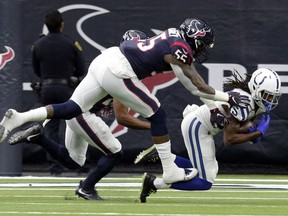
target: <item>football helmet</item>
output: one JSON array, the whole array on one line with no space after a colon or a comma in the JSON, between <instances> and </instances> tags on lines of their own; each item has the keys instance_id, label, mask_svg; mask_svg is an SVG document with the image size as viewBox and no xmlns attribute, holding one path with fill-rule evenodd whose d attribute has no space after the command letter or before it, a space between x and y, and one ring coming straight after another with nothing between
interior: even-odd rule
<instances>
[{"instance_id":1,"label":"football helmet","mask_svg":"<svg viewBox=\"0 0 288 216\"><path fill-rule=\"evenodd\" d=\"M120 44L125 41L132 40L144 40L149 38L149 35L145 32L138 30L129 30L125 32L122 37L120 41Z\"/></svg>"},{"instance_id":2,"label":"football helmet","mask_svg":"<svg viewBox=\"0 0 288 216\"><path fill-rule=\"evenodd\" d=\"M207 49L207 48L211 48L214 46L214 42L215 38L214 33L210 26L205 22L199 19L195 18L187 18L180 26L180 32L181 36L190 46L193 52L193 58L194 56L196 62L201 63L205 62L209 57L209 53Z\"/></svg>"},{"instance_id":3,"label":"football helmet","mask_svg":"<svg viewBox=\"0 0 288 216\"><path fill-rule=\"evenodd\" d=\"M263 112L268 112L273 109L278 105L278 101L282 93L281 92L281 82L280 78L276 72L270 69L265 68L261 68L253 72L253 73L249 82L248 81L248 86L251 93L252 98L259 107L259 108L263 110Z\"/></svg>"}]
</instances>

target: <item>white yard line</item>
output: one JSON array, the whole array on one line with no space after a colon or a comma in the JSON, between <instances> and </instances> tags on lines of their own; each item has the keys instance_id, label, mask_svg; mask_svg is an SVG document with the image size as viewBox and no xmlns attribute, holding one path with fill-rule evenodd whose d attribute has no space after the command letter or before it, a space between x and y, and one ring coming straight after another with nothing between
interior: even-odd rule
<instances>
[{"instance_id":1,"label":"white yard line","mask_svg":"<svg viewBox=\"0 0 288 216\"><path fill-rule=\"evenodd\" d=\"M44 179L51 180L84 180L82 179L86 177L61 177L41 176L22 176L18 177L0 176L0 180L3 179L13 179L13 180L17 179L22 180L20 179L35 180L46 180ZM273 182L284 183L288 183L288 178L287 180L281 179L236 179L228 178L230 179L222 178L216 178L215 182ZM117 181L122 180L129 181L133 180L134 181L141 181L142 179L143 178L135 177L106 177L102 180Z\"/></svg>"},{"instance_id":2,"label":"white yard line","mask_svg":"<svg viewBox=\"0 0 288 216\"><path fill-rule=\"evenodd\" d=\"M279 189L288 190L288 185L282 184L215 184L211 187L214 188L221 188L232 189L230 188L237 189ZM29 183L0 183L0 188L5 187L38 187L36 188L43 187L76 187L80 184L78 183L36 183L33 182ZM141 183L127 183L121 182L101 183L101 182L96 184L98 188L105 187L119 187L130 188L134 187L139 188L141 187Z\"/></svg>"}]
</instances>

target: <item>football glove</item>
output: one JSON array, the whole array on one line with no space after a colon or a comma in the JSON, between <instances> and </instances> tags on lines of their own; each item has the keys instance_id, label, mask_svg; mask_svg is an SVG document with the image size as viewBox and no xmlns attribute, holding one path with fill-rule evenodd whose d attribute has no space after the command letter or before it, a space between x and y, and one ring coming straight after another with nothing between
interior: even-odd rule
<instances>
[{"instance_id":1,"label":"football glove","mask_svg":"<svg viewBox=\"0 0 288 216\"><path fill-rule=\"evenodd\" d=\"M249 133L251 133L257 131L257 128L253 126L249 127L248 131L249 129ZM258 137L252 140L249 140L253 143L256 143L260 141L261 137L261 136Z\"/></svg>"},{"instance_id":2,"label":"football glove","mask_svg":"<svg viewBox=\"0 0 288 216\"><path fill-rule=\"evenodd\" d=\"M226 117L225 117L223 113L222 114L218 108L216 108L211 110L210 111L211 115L210 116L210 121L213 127L215 128L219 127L218 128L222 130L223 129L225 124L230 122L229 121Z\"/></svg>"},{"instance_id":3,"label":"football glove","mask_svg":"<svg viewBox=\"0 0 288 216\"><path fill-rule=\"evenodd\" d=\"M270 115L268 114L263 114L259 123L258 122L257 130L261 132L262 134L263 137L265 133L269 127L270 121Z\"/></svg>"},{"instance_id":4,"label":"football glove","mask_svg":"<svg viewBox=\"0 0 288 216\"><path fill-rule=\"evenodd\" d=\"M229 98L228 102L232 108L232 106L237 106L245 108L245 107L249 106L250 102L250 100L248 96L244 95L240 95L240 93L236 92L228 92Z\"/></svg>"}]
</instances>

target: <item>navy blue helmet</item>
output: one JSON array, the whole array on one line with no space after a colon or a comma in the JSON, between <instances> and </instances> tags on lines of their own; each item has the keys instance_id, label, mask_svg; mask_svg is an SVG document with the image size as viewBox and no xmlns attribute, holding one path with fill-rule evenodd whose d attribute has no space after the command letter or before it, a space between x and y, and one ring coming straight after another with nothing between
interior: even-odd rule
<instances>
[{"instance_id":1,"label":"navy blue helmet","mask_svg":"<svg viewBox=\"0 0 288 216\"><path fill-rule=\"evenodd\" d=\"M134 40L144 40L149 38L149 35L146 33L142 31L138 30L129 30L125 32L122 37L120 41L120 43L125 42L123 41Z\"/></svg>"},{"instance_id":2,"label":"navy blue helmet","mask_svg":"<svg viewBox=\"0 0 288 216\"><path fill-rule=\"evenodd\" d=\"M187 18L180 26L180 33L182 37L190 46L193 52L193 56L197 62L202 63L208 59L209 57L209 53L207 49L213 47L214 45L214 40L215 38L214 33L210 26L205 22L202 20L195 18Z\"/></svg>"}]
</instances>

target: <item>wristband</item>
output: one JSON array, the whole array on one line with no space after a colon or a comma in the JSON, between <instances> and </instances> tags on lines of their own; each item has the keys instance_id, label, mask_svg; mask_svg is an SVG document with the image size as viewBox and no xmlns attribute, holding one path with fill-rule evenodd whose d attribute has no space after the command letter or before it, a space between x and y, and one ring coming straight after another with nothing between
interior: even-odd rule
<instances>
[{"instance_id":1,"label":"wristband","mask_svg":"<svg viewBox=\"0 0 288 216\"><path fill-rule=\"evenodd\" d=\"M215 89L215 94L213 98L213 100L217 101L221 101L228 102L229 100L229 96L228 94L221 91L219 91Z\"/></svg>"}]
</instances>

